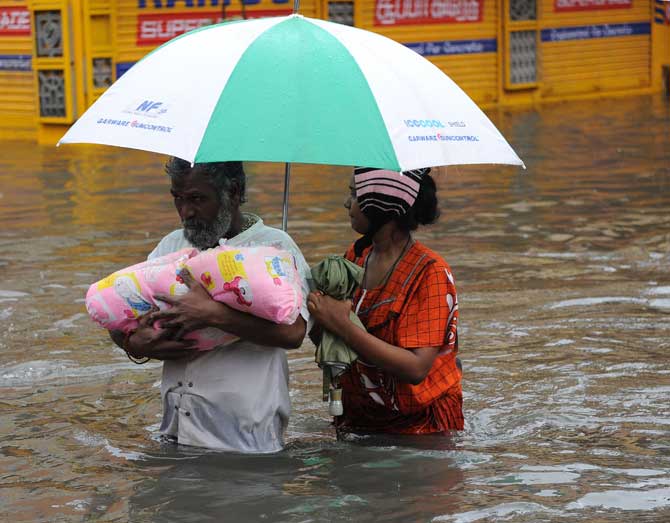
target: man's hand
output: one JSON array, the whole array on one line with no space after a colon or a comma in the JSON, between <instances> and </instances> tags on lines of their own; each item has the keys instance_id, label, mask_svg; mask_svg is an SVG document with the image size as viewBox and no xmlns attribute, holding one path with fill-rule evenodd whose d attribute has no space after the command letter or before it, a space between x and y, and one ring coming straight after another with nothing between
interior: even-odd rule
<instances>
[{"instance_id":1,"label":"man's hand","mask_svg":"<svg viewBox=\"0 0 670 523\"><path fill-rule=\"evenodd\" d=\"M194 354L194 348L196 344L194 340L179 340L174 337L174 330L162 328L155 328L147 313L139 319L138 327L127 339L124 347L125 335L119 331L111 331L110 335L115 343L124 349L131 356L135 358L143 358L148 357L153 359L164 360L180 359Z\"/></svg>"},{"instance_id":2,"label":"man's hand","mask_svg":"<svg viewBox=\"0 0 670 523\"><path fill-rule=\"evenodd\" d=\"M160 321L161 328L175 331L174 339L178 340L191 331L220 324L228 308L225 304L215 301L201 284L194 279L189 271L185 269L179 273L183 281L190 291L182 296L171 296L156 294L153 299L167 303L171 307L165 310L153 312L148 315L151 322Z\"/></svg>"}]
</instances>

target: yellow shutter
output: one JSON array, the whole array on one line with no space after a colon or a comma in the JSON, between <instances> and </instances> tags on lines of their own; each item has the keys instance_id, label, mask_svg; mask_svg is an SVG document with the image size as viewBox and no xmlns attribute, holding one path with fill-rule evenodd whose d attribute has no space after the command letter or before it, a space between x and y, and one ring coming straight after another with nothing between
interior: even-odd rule
<instances>
[{"instance_id":1,"label":"yellow shutter","mask_svg":"<svg viewBox=\"0 0 670 523\"><path fill-rule=\"evenodd\" d=\"M0 138L34 138L36 130L36 118L35 109L36 99L35 80L32 70L32 32L27 1L0 0L0 15L3 21L0 27L0 94Z\"/></svg>"},{"instance_id":2,"label":"yellow shutter","mask_svg":"<svg viewBox=\"0 0 670 523\"><path fill-rule=\"evenodd\" d=\"M399 25L375 25L375 11L378 0L357 1L354 5L354 22L357 27L377 32L415 49L441 69L478 103L488 105L496 102L498 98L499 56L500 52L498 40L499 4L493 0L482 0L478 2L481 9L480 21L452 23L435 23ZM402 0L397 0L397 5L401 5Z\"/></svg>"},{"instance_id":3,"label":"yellow shutter","mask_svg":"<svg viewBox=\"0 0 670 523\"><path fill-rule=\"evenodd\" d=\"M651 85L651 25L650 21L651 7L650 0L632 0L631 7L625 8L567 12L555 12L554 0L542 0L541 7L543 15L541 19L542 91L543 98L558 98L595 93L603 93L627 90L640 90Z\"/></svg>"}]
</instances>

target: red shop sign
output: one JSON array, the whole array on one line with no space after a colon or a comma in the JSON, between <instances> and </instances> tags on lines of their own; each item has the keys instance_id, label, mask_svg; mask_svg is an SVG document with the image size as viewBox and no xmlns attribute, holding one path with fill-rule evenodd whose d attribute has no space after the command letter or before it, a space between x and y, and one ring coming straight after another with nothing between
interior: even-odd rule
<instances>
[{"instance_id":1,"label":"red shop sign","mask_svg":"<svg viewBox=\"0 0 670 523\"><path fill-rule=\"evenodd\" d=\"M24 7L0 7L0 36L16 36L31 35L30 13L28 9Z\"/></svg>"},{"instance_id":2,"label":"red shop sign","mask_svg":"<svg viewBox=\"0 0 670 523\"><path fill-rule=\"evenodd\" d=\"M208 25L221 22L221 11L189 13L143 14L138 15L136 42L138 46L153 46L161 44L183 33ZM262 10L246 11L245 15L247 19L277 16L285 16L291 14L292 10L288 9L268 9ZM242 10L226 10L226 20L242 18Z\"/></svg>"},{"instance_id":3,"label":"red shop sign","mask_svg":"<svg viewBox=\"0 0 670 523\"><path fill-rule=\"evenodd\" d=\"M592 11L606 9L624 9L632 7L632 0L554 0L554 12Z\"/></svg>"},{"instance_id":4,"label":"red shop sign","mask_svg":"<svg viewBox=\"0 0 670 523\"><path fill-rule=\"evenodd\" d=\"M460 23L482 22L484 0L375 0L375 14L374 25L379 26Z\"/></svg>"}]
</instances>

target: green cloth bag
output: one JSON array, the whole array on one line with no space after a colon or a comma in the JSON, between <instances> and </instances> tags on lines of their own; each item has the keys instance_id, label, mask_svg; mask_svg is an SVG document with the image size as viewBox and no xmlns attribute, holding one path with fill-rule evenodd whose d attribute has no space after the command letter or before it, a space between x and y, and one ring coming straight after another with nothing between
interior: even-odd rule
<instances>
[{"instance_id":1,"label":"green cloth bag","mask_svg":"<svg viewBox=\"0 0 670 523\"><path fill-rule=\"evenodd\" d=\"M314 288L338 300L351 299L356 289L361 283L364 272L363 268L341 256L331 255L310 269ZM327 402L330 387L334 379L347 369L359 356L345 344L343 340L334 333L324 330L321 341L316 348L315 361L323 371L323 400ZM366 330L353 310L350 314L351 321L361 329Z\"/></svg>"}]
</instances>

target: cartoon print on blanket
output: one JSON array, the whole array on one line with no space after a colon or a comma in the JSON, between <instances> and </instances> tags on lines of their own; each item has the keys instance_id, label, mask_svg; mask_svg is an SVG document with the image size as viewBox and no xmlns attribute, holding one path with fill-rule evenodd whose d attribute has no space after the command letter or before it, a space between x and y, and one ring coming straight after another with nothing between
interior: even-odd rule
<instances>
[{"instance_id":1,"label":"cartoon print on blanket","mask_svg":"<svg viewBox=\"0 0 670 523\"><path fill-rule=\"evenodd\" d=\"M277 323L292 324L297 319L303 300L300 280L295 259L291 254L273 247L254 247L240 248L221 246L200 252L195 249L185 249L131 266L116 272L90 286L86 296L86 308L91 319L106 329L117 330L127 333L137 327L138 319L155 305L164 310L168 305L153 298L154 294L167 294L177 297L189 291L179 273L184 269L188 269L197 281L201 282L212 298L231 307ZM185 338L197 340L197 350L207 350L236 341L238 337L215 328L206 328L188 334Z\"/></svg>"}]
</instances>

